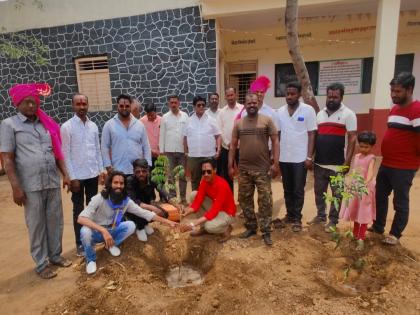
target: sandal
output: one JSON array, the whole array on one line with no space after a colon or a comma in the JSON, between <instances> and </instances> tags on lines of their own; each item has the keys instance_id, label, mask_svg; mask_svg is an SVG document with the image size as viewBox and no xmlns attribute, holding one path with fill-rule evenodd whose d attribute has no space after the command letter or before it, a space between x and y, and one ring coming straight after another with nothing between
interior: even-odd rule
<instances>
[{"instance_id":1,"label":"sandal","mask_svg":"<svg viewBox=\"0 0 420 315\"><path fill-rule=\"evenodd\" d=\"M59 257L61 258L57 261L50 261L51 264L56 266L66 268L72 265L72 261L67 259L63 257Z\"/></svg>"},{"instance_id":2,"label":"sandal","mask_svg":"<svg viewBox=\"0 0 420 315\"><path fill-rule=\"evenodd\" d=\"M355 242L357 243L356 250L357 251L363 251L364 249L364 240L360 239L359 239Z\"/></svg>"},{"instance_id":3,"label":"sandal","mask_svg":"<svg viewBox=\"0 0 420 315\"><path fill-rule=\"evenodd\" d=\"M231 233L233 229L232 225L229 225L227 229L222 235L222 236L218 241L219 243L223 243L229 240L231 236Z\"/></svg>"},{"instance_id":4,"label":"sandal","mask_svg":"<svg viewBox=\"0 0 420 315\"><path fill-rule=\"evenodd\" d=\"M57 273L52 270L47 266L42 270L36 273L38 274L40 278L45 279L49 279L53 278L57 276Z\"/></svg>"},{"instance_id":5,"label":"sandal","mask_svg":"<svg viewBox=\"0 0 420 315\"><path fill-rule=\"evenodd\" d=\"M386 236L382 241L383 244L394 246L398 244L399 244L399 239L393 235L390 234Z\"/></svg>"}]
</instances>

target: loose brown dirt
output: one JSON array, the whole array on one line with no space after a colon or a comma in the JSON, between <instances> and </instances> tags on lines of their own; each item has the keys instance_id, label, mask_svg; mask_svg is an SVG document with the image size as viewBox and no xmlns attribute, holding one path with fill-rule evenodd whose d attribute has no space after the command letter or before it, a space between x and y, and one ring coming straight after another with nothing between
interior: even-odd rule
<instances>
[{"instance_id":1,"label":"loose brown dirt","mask_svg":"<svg viewBox=\"0 0 420 315\"><path fill-rule=\"evenodd\" d=\"M411 193L411 212L410 223L404 236L402 246L388 247L382 245L378 236L369 235L364 252L356 252L354 243L345 238L335 250L336 243L319 227L307 227L300 233L293 233L289 227L272 232L274 244L270 249L265 246L260 236L253 237L247 240L241 240L236 236L243 230L241 218L236 221L232 239L220 245L215 237L208 235L196 238L174 232L155 223L155 232L146 244L139 242L134 235L122 245L122 256L112 257L98 246L98 273L93 276L86 276L84 261L74 256L69 196L64 195L66 220L64 241L65 255L74 259L74 266L69 269L60 269L58 278L48 281L39 280L33 273L27 246L26 233L20 209L11 204L8 183L0 179L0 199L4 201L7 223L0 223L1 247L0 260L6 268L0 274L0 299L3 314L27 313L60 314L289 314L420 314L420 247L418 229L420 218L418 205L420 201L420 183L418 175ZM205 279L202 285L174 289L168 288L165 277L170 269L182 263L201 271ZM315 214L311 179L308 186L305 208L305 221ZM274 186L275 207L284 216L281 185L277 181ZM341 224L341 231L348 229L348 224ZM13 218L12 211L19 214Z\"/></svg>"}]
</instances>

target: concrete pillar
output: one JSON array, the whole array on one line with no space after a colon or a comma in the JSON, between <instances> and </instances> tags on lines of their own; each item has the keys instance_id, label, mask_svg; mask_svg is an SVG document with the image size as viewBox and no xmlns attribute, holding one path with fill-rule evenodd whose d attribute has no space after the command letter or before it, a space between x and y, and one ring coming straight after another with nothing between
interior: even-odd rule
<instances>
[{"instance_id":1,"label":"concrete pillar","mask_svg":"<svg viewBox=\"0 0 420 315\"><path fill-rule=\"evenodd\" d=\"M385 132L388 113L392 102L390 95L390 88L389 83L394 75L395 61L398 33L400 6L401 0L378 0L378 6L376 27L375 42L374 61L373 68L371 93L370 122L371 129L377 134L378 138L377 153L379 153L381 141Z\"/></svg>"}]
</instances>

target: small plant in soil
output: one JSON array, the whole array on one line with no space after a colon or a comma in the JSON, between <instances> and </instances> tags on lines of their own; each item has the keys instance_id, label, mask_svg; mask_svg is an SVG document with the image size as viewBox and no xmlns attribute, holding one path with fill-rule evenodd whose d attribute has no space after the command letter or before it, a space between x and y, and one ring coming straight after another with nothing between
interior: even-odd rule
<instances>
[{"instance_id":1,"label":"small plant in soil","mask_svg":"<svg viewBox=\"0 0 420 315\"><path fill-rule=\"evenodd\" d=\"M162 189L168 193L172 190L175 190L178 196L178 192L177 187L175 183L179 180L179 178L184 176L185 172L184 167L181 165L176 166L172 171L174 178L174 184L169 181L170 176L169 175L171 171L169 166L169 162L168 158L164 155L159 155L156 160L154 164L154 168L151 174L151 181L157 185L158 189Z\"/></svg>"}]
</instances>

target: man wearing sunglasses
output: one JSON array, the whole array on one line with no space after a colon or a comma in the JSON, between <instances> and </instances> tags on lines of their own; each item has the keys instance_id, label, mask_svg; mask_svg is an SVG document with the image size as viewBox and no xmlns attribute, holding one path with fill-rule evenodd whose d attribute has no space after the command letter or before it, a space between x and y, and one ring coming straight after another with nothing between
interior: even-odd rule
<instances>
[{"instance_id":1,"label":"man wearing sunglasses","mask_svg":"<svg viewBox=\"0 0 420 315\"><path fill-rule=\"evenodd\" d=\"M213 234L218 234L222 236L220 241L223 242L229 239L232 229L232 225L236 212L236 208L232 192L229 185L226 180L216 174L216 163L214 159L205 159L201 164L202 179L199 186L198 191L193 191L190 198L194 200L191 205L184 210L184 217L194 213L198 213L200 217L186 224L181 224L180 228L182 232L191 231L190 236L196 236L206 233Z\"/></svg>"},{"instance_id":2,"label":"man wearing sunglasses","mask_svg":"<svg viewBox=\"0 0 420 315\"><path fill-rule=\"evenodd\" d=\"M193 103L195 113L188 119L186 127L184 131L184 153L188 156L187 163L189 169L191 173L191 186L193 191L197 190L201 179L201 165L202 161L213 157L217 160L220 154L221 143L220 132L218 127L216 121L205 112L206 104L206 99L200 96L194 96Z\"/></svg>"},{"instance_id":3,"label":"man wearing sunglasses","mask_svg":"<svg viewBox=\"0 0 420 315\"><path fill-rule=\"evenodd\" d=\"M151 160L151 152L146 130L143 124L131 114L131 104L132 100L130 96L122 94L117 99L117 108L118 112L115 116L105 123L102 133L102 139L101 144L103 163L109 173L113 169L121 171L126 175L133 175L133 161L139 158L145 158L150 166L152 165Z\"/></svg>"}]
</instances>

